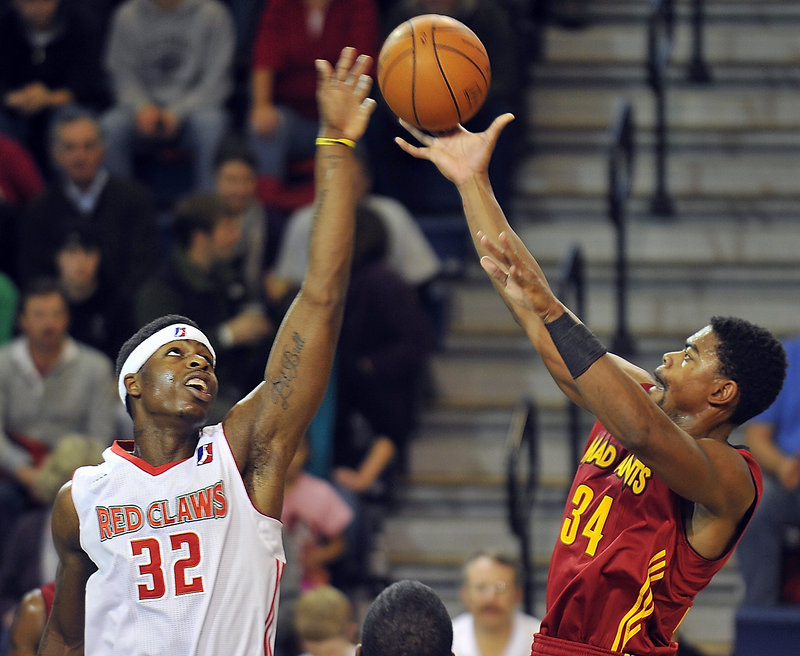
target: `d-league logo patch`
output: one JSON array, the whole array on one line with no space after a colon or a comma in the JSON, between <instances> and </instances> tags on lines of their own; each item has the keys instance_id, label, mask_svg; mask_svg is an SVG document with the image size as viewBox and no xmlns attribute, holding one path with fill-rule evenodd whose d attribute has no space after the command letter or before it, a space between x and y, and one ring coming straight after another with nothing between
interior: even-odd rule
<instances>
[{"instance_id":1,"label":"d-league logo patch","mask_svg":"<svg viewBox=\"0 0 800 656\"><path fill-rule=\"evenodd\" d=\"M212 462L213 458L212 443L202 445L197 448L197 465L203 465Z\"/></svg>"},{"instance_id":2,"label":"d-league logo patch","mask_svg":"<svg viewBox=\"0 0 800 656\"><path fill-rule=\"evenodd\" d=\"M175 337L178 338L185 338L186 336L186 327L184 326L176 326L175 329Z\"/></svg>"}]
</instances>

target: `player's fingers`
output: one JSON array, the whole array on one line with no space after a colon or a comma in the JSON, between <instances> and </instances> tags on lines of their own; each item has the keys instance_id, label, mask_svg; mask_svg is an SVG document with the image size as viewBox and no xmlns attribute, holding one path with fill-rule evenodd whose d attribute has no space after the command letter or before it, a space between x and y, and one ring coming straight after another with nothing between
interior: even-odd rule
<instances>
[{"instance_id":1,"label":"player's fingers","mask_svg":"<svg viewBox=\"0 0 800 656\"><path fill-rule=\"evenodd\" d=\"M344 82L347 78L348 74L352 66L353 60L355 56L355 49L352 47L344 47L342 50L336 65L336 72L334 80Z\"/></svg>"},{"instance_id":2,"label":"player's fingers","mask_svg":"<svg viewBox=\"0 0 800 656\"><path fill-rule=\"evenodd\" d=\"M364 98L368 95L372 86L373 81L370 76L365 74L361 74L358 79L358 82L354 89L354 93Z\"/></svg>"},{"instance_id":3,"label":"player's fingers","mask_svg":"<svg viewBox=\"0 0 800 656\"><path fill-rule=\"evenodd\" d=\"M511 262L507 252L500 246L493 241L483 232L479 232L479 240L481 244L496 261L504 263L508 267Z\"/></svg>"},{"instance_id":4,"label":"player's fingers","mask_svg":"<svg viewBox=\"0 0 800 656\"><path fill-rule=\"evenodd\" d=\"M492 143L496 142L504 128L515 119L514 115L510 113L506 113L496 117L492 123L486 131L487 136Z\"/></svg>"},{"instance_id":5,"label":"player's fingers","mask_svg":"<svg viewBox=\"0 0 800 656\"><path fill-rule=\"evenodd\" d=\"M332 74L333 70L329 62L323 59L316 59L315 64L316 68L319 82L328 82Z\"/></svg>"},{"instance_id":6,"label":"player's fingers","mask_svg":"<svg viewBox=\"0 0 800 656\"><path fill-rule=\"evenodd\" d=\"M428 159L426 152L424 149L412 145L400 137L395 137L394 141L402 150L416 158L423 159Z\"/></svg>"},{"instance_id":7,"label":"player's fingers","mask_svg":"<svg viewBox=\"0 0 800 656\"><path fill-rule=\"evenodd\" d=\"M367 74L371 66L372 62L372 57L366 54L360 54L356 59L351 72L354 76L358 77L362 75Z\"/></svg>"},{"instance_id":8,"label":"player's fingers","mask_svg":"<svg viewBox=\"0 0 800 656\"><path fill-rule=\"evenodd\" d=\"M508 275L491 256L485 255L480 258L480 263L482 267L490 277L493 280L499 283L500 285L505 286L508 276Z\"/></svg>"},{"instance_id":9,"label":"player's fingers","mask_svg":"<svg viewBox=\"0 0 800 656\"><path fill-rule=\"evenodd\" d=\"M426 134L401 118L399 121L402 127L408 131L413 136L422 144L428 146L432 144L435 139L431 136Z\"/></svg>"}]
</instances>

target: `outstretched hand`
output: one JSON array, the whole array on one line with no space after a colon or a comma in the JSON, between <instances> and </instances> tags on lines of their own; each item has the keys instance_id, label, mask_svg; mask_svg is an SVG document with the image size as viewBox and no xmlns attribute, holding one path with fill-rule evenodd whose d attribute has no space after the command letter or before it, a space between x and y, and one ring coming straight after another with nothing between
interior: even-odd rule
<instances>
[{"instance_id":1,"label":"outstretched hand","mask_svg":"<svg viewBox=\"0 0 800 656\"><path fill-rule=\"evenodd\" d=\"M522 309L533 312L546 322L555 318L565 310L552 291L538 264L523 244L515 245L507 232L503 231L499 236L499 242L495 243L482 232L477 233L481 246L488 252L480 260L481 265L496 285L508 302Z\"/></svg>"},{"instance_id":2,"label":"outstretched hand","mask_svg":"<svg viewBox=\"0 0 800 656\"><path fill-rule=\"evenodd\" d=\"M372 84L372 78L367 74L373 58L363 54L356 57L356 49L347 46L342 51L334 69L328 61L316 59L317 79L317 99L319 108L321 132L327 137L343 138L357 141L364 133L370 117L376 106L375 101L368 97Z\"/></svg>"},{"instance_id":3,"label":"outstretched hand","mask_svg":"<svg viewBox=\"0 0 800 656\"><path fill-rule=\"evenodd\" d=\"M442 174L457 185L464 183L474 175L487 175L490 158L502 131L514 118L513 114L507 113L496 118L486 131L473 134L460 125L450 132L434 136L425 133L401 119L400 124L421 143L423 147L414 146L398 136L394 141L406 152L417 158L428 160L435 164Z\"/></svg>"}]
</instances>

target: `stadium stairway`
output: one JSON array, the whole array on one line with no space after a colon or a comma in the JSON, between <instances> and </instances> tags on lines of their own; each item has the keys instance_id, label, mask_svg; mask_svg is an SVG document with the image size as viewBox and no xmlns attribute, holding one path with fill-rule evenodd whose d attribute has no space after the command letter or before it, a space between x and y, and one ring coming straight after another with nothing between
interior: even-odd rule
<instances>
[{"instance_id":1,"label":"stadium stairway","mask_svg":"<svg viewBox=\"0 0 800 656\"><path fill-rule=\"evenodd\" d=\"M800 248L800 100L800 4L788 1L708 0L705 51L712 81L701 85L686 80L691 53L690 1L677 2L674 46L667 93L670 153L667 165L667 188L675 206L674 216L655 216L650 208L656 185L654 147L655 106L645 69L649 1L599 0L586 4L587 22L581 29L545 28L542 58L531 65L526 120L528 139L519 167L510 219L553 280L566 249L579 244L587 264L587 303L584 319L610 345L616 329L615 232L606 214L608 128L622 99L631 99L638 133L634 182L628 213L629 267L629 330L635 338L634 361L651 370L665 351L681 347L685 338L715 314L739 315L768 326L782 337L800 333L800 269L797 265ZM540 487L531 520L536 614L543 614L547 565L573 467L566 436L566 403L475 262L470 261L449 283L451 293L449 330L431 368L436 394L411 447L408 474L395 509L384 521L372 568L392 579L417 578L437 589L452 612L458 612L459 566L472 551L483 546L519 550L506 518L505 451L514 405L529 395L538 407L541 458ZM701 595L682 626L682 635L708 655L730 656L735 640L735 616L742 584L734 559Z\"/></svg>"}]
</instances>

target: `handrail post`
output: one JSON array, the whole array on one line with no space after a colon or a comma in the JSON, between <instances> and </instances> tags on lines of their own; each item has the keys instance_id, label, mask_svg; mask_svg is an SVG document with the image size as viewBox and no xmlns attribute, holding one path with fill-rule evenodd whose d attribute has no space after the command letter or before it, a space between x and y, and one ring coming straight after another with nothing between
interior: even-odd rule
<instances>
[{"instance_id":1,"label":"handrail post","mask_svg":"<svg viewBox=\"0 0 800 656\"><path fill-rule=\"evenodd\" d=\"M627 216L627 204L633 185L635 139L635 124L633 110L630 100L625 100L618 111L614 126L608 161L609 184L608 189L608 207L609 217L616 229L616 259L615 263L616 283L616 328L612 343L612 351L622 356L630 356L636 351L635 343L628 329L627 301L628 295Z\"/></svg>"},{"instance_id":2,"label":"handrail post","mask_svg":"<svg viewBox=\"0 0 800 656\"><path fill-rule=\"evenodd\" d=\"M507 495L509 523L512 531L519 539L523 594L523 610L532 615L535 595L535 579L531 559L531 545L530 522L538 480L538 419L536 406L531 398L525 398L519 404L512 419L507 442ZM524 481L520 481L518 470L523 463L527 469ZM521 454L527 447L527 458L520 458Z\"/></svg>"},{"instance_id":3,"label":"handrail post","mask_svg":"<svg viewBox=\"0 0 800 656\"><path fill-rule=\"evenodd\" d=\"M667 191L666 177L667 141L666 100L667 69L671 55L674 17L672 0L655 0L648 24L648 80L655 94L656 106L655 146L656 164L656 189L651 204L652 213L659 216L672 216L675 210Z\"/></svg>"},{"instance_id":4,"label":"handrail post","mask_svg":"<svg viewBox=\"0 0 800 656\"><path fill-rule=\"evenodd\" d=\"M711 81L712 77L709 68L706 63L704 54L705 6L705 0L692 0L692 34L693 38L692 53L688 68L688 78L691 82L700 83L707 83Z\"/></svg>"}]
</instances>

